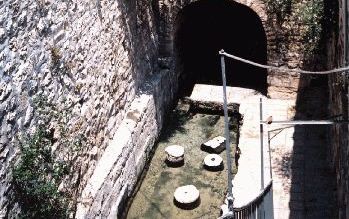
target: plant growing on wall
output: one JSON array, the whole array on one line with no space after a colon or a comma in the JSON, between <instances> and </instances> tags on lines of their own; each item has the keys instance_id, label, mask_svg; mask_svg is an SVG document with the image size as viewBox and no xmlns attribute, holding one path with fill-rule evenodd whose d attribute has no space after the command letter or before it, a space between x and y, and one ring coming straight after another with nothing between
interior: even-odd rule
<instances>
[{"instance_id":1,"label":"plant growing on wall","mask_svg":"<svg viewBox=\"0 0 349 219\"><path fill-rule=\"evenodd\" d=\"M72 107L72 103L65 97L69 90L69 86L62 83L60 93L55 96L54 100L48 98L43 89L33 99L33 104L36 114L35 125L33 129L26 132L18 137L18 146L20 150L20 159L12 166L12 177L14 196L15 201L18 203L21 211L18 216L21 218L68 218L72 208L72 194L63 185L70 173L76 155L80 153L81 146L87 142L83 134L79 129L78 125L71 120L73 116ZM61 56L58 49L51 49L52 63L52 72L58 82L63 83L62 76L66 75L67 66L59 67L61 64ZM71 127L75 127L74 131Z\"/></svg>"},{"instance_id":2,"label":"plant growing on wall","mask_svg":"<svg viewBox=\"0 0 349 219\"><path fill-rule=\"evenodd\" d=\"M20 217L23 218L66 218L68 215L68 208L65 194L58 191L58 187L63 177L67 173L68 168L65 162L57 162L52 152L52 137L48 130L41 124L32 135L24 136L19 145L21 152L21 158L17 164L13 168L13 177L14 195L21 208Z\"/></svg>"},{"instance_id":3,"label":"plant growing on wall","mask_svg":"<svg viewBox=\"0 0 349 219\"><path fill-rule=\"evenodd\" d=\"M82 133L72 133L68 124L72 114L67 105L65 99L63 98L59 108L49 102L46 96L42 95L38 95L34 100L34 104L39 118L38 123L33 133L27 132L18 139L18 143L20 150L20 159L13 167L13 182L15 199L20 205L21 211L19 216L25 218L67 218L71 211L69 204L71 201L71 195L67 192L60 192L59 188L65 177L69 174L72 167L73 167L74 155L78 154L83 144L88 142ZM59 136L55 136L54 132L59 133ZM55 152L52 148L56 148Z\"/></svg>"},{"instance_id":4,"label":"plant growing on wall","mask_svg":"<svg viewBox=\"0 0 349 219\"><path fill-rule=\"evenodd\" d=\"M302 22L305 27L305 31L303 34L303 39L305 46L304 50L304 54L307 56L314 54L319 47L319 44L322 36L323 28L322 24L324 17L324 4L323 0L313 0L311 1L307 1L302 4L302 10L299 11L299 18L300 16Z\"/></svg>"},{"instance_id":5,"label":"plant growing on wall","mask_svg":"<svg viewBox=\"0 0 349 219\"><path fill-rule=\"evenodd\" d=\"M264 0L267 6L267 10L269 13L273 13L276 14L277 18L279 21L283 21L287 15L291 13L292 5L294 1L295 0Z\"/></svg>"},{"instance_id":6,"label":"plant growing on wall","mask_svg":"<svg viewBox=\"0 0 349 219\"><path fill-rule=\"evenodd\" d=\"M276 20L279 25L279 28L284 28L282 23L286 22L291 24L295 22L302 26L301 30L296 30L300 35L303 42L302 48L305 59L309 59L321 50L321 43L323 39L327 37L325 32L330 32L338 26L337 19L338 15L337 8L338 1L326 0L264 0L267 6L267 13L276 15ZM289 32L289 29L284 29L285 32Z\"/></svg>"}]
</instances>

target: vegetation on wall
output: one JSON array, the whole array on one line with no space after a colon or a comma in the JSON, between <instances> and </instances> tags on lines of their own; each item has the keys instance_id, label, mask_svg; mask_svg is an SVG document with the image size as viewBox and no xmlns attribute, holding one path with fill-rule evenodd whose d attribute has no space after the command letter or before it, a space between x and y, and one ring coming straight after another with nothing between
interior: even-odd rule
<instances>
[{"instance_id":1,"label":"vegetation on wall","mask_svg":"<svg viewBox=\"0 0 349 219\"><path fill-rule=\"evenodd\" d=\"M337 28L338 24L338 2L331 0L264 0L267 6L267 10L269 14L274 14L280 27L283 27L283 23L290 23L295 22L301 25L301 29L297 30L303 42L303 53L306 59L318 53L322 48L323 39L330 36L325 35L333 30L333 28Z\"/></svg>"},{"instance_id":2,"label":"vegetation on wall","mask_svg":"<svg viewBox=\"0 0 349 219\"><path fill-rule=\"evenodd\" d=\"M283 21L286 17L288 15L292 12L291 11L294 0L264 0L267 6L267 10L269 13L273 13L276 14L278 22L279 21Z\"/></svg>"},{"instance_id":3,"label":"vegetation on wall","mask_svg":"<svg viewBox=\"0 0 349 219\"><path fill-rule=\"evenodd\" d=\"M314 53L319 46L323 29L322 22L324 18L325 20L324 13L324 7L323 0L310 0L312 1L307 1L305 2L300 6L299 15L298 15L302 23L305 27L305 29L303 33L302 32L303 41L305 44L305 54L308 55Z\"/></svg>"},{"instance_id":4,"label":"vegetation on wall","mask_svg":"<svg viewBox=\"0 0 349 219\"><path fill-rule=\"evenodd\" d=\"M40 91L33 99L33 107L36 113L35 124L32 128L19 135L17 140L20 151L20 159L12 166L12 175L14 199L19 205L21 211L18 216L21 218L68 218L73 209L71 203L72 196L71 192L64 187L64 183L72 168L74 160L79 153L82 147L87 141L83 134L76 126L77 121L73 122L71 121L73 114L71 101L65 96L70 86L62 85L60 93L53 99L46 94L44 90ZM58 50L51 50L52 60L52 74L58 76L53 79L62 84L62 75L66 75L67 67L59 68L61 57Z\"/></svg>"},{"instance_id":5,"label":"vegetation on wall","mask_svg":"<svg viewBox=\"0 0 349 219\"><path fill-rule=\"evenodd\" d=\"M32 135L26 136L20 141L21 159L13 168L13 182L15 198L21 209L19 217L22 218L67 218L69 211L65 194L58 191L59 185L63 177L68 172L68 165L64 162L56 162L52 152L52 137L47 129L41 124Z\"/></svg>"}]
</instances>

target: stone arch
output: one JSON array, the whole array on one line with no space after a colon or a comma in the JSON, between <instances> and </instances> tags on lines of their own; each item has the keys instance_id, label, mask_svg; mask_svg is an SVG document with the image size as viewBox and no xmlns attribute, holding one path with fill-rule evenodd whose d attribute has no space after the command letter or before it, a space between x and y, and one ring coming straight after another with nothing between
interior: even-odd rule
<instances>
[{"instance_id":1,"label":"stone arch","mask_svg":"<svg viewBox=\"0 0 349 219\"><path fill-rule=\"evenodd\" d=\"M163 0L158 0L160 1L153 0L156 9L159 22L159 47L160 58L170 58L173 54L174 47L173 46L173 42L177 24L177 20L180 13L185 7L193 3L197 2L202 0L177 0L173 1ZM266 6L263 0L230 0L230 2L240 3L238 4L244 5L252 10L257 14L261 21L265 30L268 31L267 24L267 15ZM210 1L216 1L212 0Z\"/></svg>"},{"instance_id":2,"label":"stone arch","mask_svg":"<svg viewBox=\"0 0 349 219\"><path fill-rule=\"evenodd\" d=\"M264 25L266 17L262 6L258 7L258 4L250 4L256 9L252 9L245 4L241 4L231 0L201 0L188 2L176 14L176 19L172 19L172 40L172 51L168 51L174 57L175 67L179 81L179 90L181 95L188 95L195 83L199 83L221 85L220 70L218 51L223 48L230 53L265 64L267 63L267 39L264 29ZM228 85L255 89L265 94L267 90L267 71L260 69L232 60L227 59L227 75Z\"/></svg>"}]
</instances>

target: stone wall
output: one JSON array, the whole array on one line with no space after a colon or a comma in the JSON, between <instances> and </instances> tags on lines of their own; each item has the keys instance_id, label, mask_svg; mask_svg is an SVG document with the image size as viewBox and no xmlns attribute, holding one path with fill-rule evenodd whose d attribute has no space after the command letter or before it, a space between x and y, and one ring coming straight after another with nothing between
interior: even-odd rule
<instances>
[{"instance_id":1,"label":"stone wall","mask_svg":"<svg viewBox=\"0 0 349 219\"><path fill-rule=\"evenodd\" d=\"M121 190L130 193L143 166L146 153L141 153L151 149L161 127L164 104L168 105L172 97L170 85L163 85L159 75L169 75L165 70L158 74L158 40L153 6L145 1L79 1L58 1L37 0L23 1L0 1L0 185L0 217L11 217L19 207L11 198L11 166L19 157L17 137L24 133L33 133L39 124L43 124L52 132L55 142L53 146L55 154L69 154L73 166L60 187L61 190L68 190L72 194L80 216L86 213L80 207L83 201L95 207L94 197L98 196L98 204L108 202L103 206L103 210L97 209L88 212L91 218L98 214L109 215L111 205L116 203L106 201L105 194L121 199L118 194ZM117 157L120 161L109 176L109 172L96 173L108 155L109 148L114 146L124 152ZM78 152L69 151L62 143L60 129L62 125L68 128L66 135L69 142L82 135L84 140L82 147ZM127 146L120 143L128 137L117 134L124 131L128 118L136 128L135 134L131 129L132 139ZM54 117L50 118L50 111L52 106L55 112L61 112L65 117L60 119ZM101 176L98 188L92 182L96 174ZM91 186L96 189L88 202L86 197ZM136 106L138 100L145 100L143 107ZM37 105L38 99L45 99L44 104ZM158 91L167 87L167 93ZM134 166L135 159L140 166Z\"/></svg>"},{"instance_id":2,"label":"stone wall","mask_svg":"<svg viewBox=\"0 0 349 219\"><path fill-rule=\"evenodd\" d=\"M348 125L345 124L333 126L331 129L331 150L330 152L332 157L331 162L333 170L336 172L337 180L338 218L349 218L349 201L348 197L349 191L349 160ZM348 120L348 86L349 82L347 74L343 73L338 74L329 75L330 101L329 108L332 116L340 120ZM333 32L333 36L331 41L329 41L327 49L328 51L328 68L344 67L346 62L345 51L345 34L349 35L344 25L345 13L344 1L339 0L338 10L339 8L338 17L338 32Z\"/></svg>"},{"instance_id":3,"label":"stone wall","mask_svg":"<svg viewBox=\"0 0 349 219\"><path fill-rule=\"evenodd\" d=\"M159 133L163 122L163 116L164 108L170 105L173 96L168 79L171 76L168 71L161 71L158 75L152 76L132 103L126 114L125 118L119 126L112 140L105 150L102 156L98 161L97 165L83 190L77 206L76 218L94 218L98 217L105 218L120 218L124 212L125 205L132 194L139 177L142 174L144 167L151 157L151 151Z\"/></svg>"}]
</instances>

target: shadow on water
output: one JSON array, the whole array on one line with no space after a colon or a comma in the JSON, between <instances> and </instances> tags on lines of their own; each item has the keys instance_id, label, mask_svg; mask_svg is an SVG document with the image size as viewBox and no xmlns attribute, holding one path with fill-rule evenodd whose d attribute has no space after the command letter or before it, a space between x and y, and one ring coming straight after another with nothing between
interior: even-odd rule
<instances>
[{"instance_id":1,"label":"shadow on water","mask_svg":"<svg viewBox=\"0 0 349 219\"><path fill-rule=\"evenodd\" d=\"M167 141L175 132L179 132L185 135L186 131L186 130L183 126L187 120L189 120L192 116L193 115L189 112L189 108L188 106L183 104L183 106L180 101L174 110L173 108L171 115L169 114L167 119L164 124L164 128L165 127L161 133L159 142L160 141Z\"/></svg>"},{"instance_id":2,"label":"shadow on water","mask_svg":"<svg viewBox=\"0 0 349 219\"><path fill-rule=\"evenodd\" d=\"M223 171L209 171L203 168L203 159L208 154L200 149L201 144L214 137L224 134L224 120L222 116L216 115L210 115L190 112L188 106L180 102L174 110L165 124L164 128L148 168L145 172L128 210L127 218L218 218L220 211L220 206L223 202L227 189L226 164ZM183 209L176 206L173 200L173 193L177 187L190 184L195 185L200 192L200 202L198 206L192 209ZM165 162L166 158L165 147L173 144L182 145L185 149L184 162L183 166L177 167L169 167ZM236 132L230 131L231 142L236 142ZM220 154L225 164L226 160L225 150ZM231 157L235 152L235 144L231 144L232 150ZM236 173L237 169L233 164L233 173ZM232 124L231 127L237 127Z\"/></svg>"}]
</instances>

